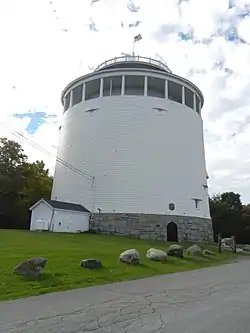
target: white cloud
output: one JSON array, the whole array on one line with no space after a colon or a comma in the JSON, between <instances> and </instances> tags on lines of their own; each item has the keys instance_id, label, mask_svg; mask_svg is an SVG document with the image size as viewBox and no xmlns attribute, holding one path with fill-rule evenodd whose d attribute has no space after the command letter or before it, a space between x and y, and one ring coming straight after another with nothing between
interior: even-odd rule
<instances>
[{"instance_id":1,"label":"white cloud","mask_svg":"<svg viewBox=\"0 0 250 333\"><path fill-rule=\"evenodd\" d=\"M246 17L245 19L244 17L244 21L243 19L241 23L240 23L238 28L239 34L246 42L250 43L250 33L249 35L250 27L250 17Z\"/></svg>"},{"instance_id":2,"label":"white cloud","mask_svg":"<svg viewBox=\"0 0 250 333\"><path fill-rule=\"evenodd\" d=\"M250 202L249 184L250 180L249 137L250 123L250 78L250 40L249 36L250 24L249 16L241 17L250 7L250 0L233 0L234 8L228 9L228 0L195 0L183 1L177 0L165 1L133 0L134 5L141 8L137 13L128 10L129 0L101 0L93 3L89 0L22 0L10 0L1 3L0 20L1 59L0 63L1 121L6 123L14 129L54 154L57 141L59 122L62 109L60 102L61 91L69 81L89 71L89 66L95 66L109 58L132 51L132 37L138 33L143 34L143 40L136 44L136 52L151 57L161 56L165 59L173 72L188 78L200 87L206 97L203 112L207 166L210 177L211 192L234 190L242 193L244 202ZM54 114L58 118L47 118L33 136L25 132L30 118L17 119L12 116L17 113L25 113L30 110L43 111L50 115ZM31 146L25 141L23 145L31 160L44 159L52 171L55 159ZM228 41L223 34L228 34L238 31L238 36L244 40L246 44ZM6 126L0 123L1 136L6 135L17 140ZM180 39L179 32L192 35L198 43L190 39L186 41ZM135 28L128 28L129 24L134 24L137 20L142 22Z\"/></svg>"}]
</instances>

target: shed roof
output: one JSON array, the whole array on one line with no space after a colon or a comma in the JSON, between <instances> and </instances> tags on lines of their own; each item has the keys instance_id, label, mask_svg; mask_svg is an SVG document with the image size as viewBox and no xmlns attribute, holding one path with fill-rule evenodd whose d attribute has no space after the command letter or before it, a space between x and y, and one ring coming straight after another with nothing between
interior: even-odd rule
<instances>
[{"instance_id":1,"label":"shed roof","mask_svg":"<svg viewBox=\"0 0 250 333\"><path fill-rule=\"evenodd\" d=\"M43 201L53 208L58 209L65 210L78 211L90 213L90 211L83 206L82 205L68 202L59 201L55 200L41 199L35 204L31 207L30 206L30 210L31 210L41 202Z\"/></svg>"}]
</instances>

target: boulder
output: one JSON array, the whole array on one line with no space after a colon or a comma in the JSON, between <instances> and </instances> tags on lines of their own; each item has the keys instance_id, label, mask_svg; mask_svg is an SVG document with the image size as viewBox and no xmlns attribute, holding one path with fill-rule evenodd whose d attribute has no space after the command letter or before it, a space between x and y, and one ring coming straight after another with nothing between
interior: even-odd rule
<instances>
[{"instance_id":1,"label":"boulder","mask_svg":"<svg viewBox=\"0 0 250 333\"><path fill-rule=\"evenodd\" d=\"M159 249L151 248L147 251L146 255L147 259L149 259L153 261L163 262L166 261L167 257L167 253Z\"/></svg>"},{"instance_id":2,"label":"boulder","mask_svg":"<svg viewBox=\"0 0 250 333\"><path fill-rule=\"evenodd\" d=\"M27 261L32 264L34 266L38 266L42 268L45 268L47 261L47 259L42 257L40 258L32 258Z\"/></svg>"},{"instance_id":3,"label":"boulder","mask_svg":"<svg viewBox=\"0 0 250 333\"><path fill-rule=\"evenodd\" d=\"M236 248L236 253L240 253L238 254L242 253L240 254L244 253L244 250L242 248Z\"/></svg>"},{"instance_id":4,"label":"boulder","mask_svg":"<svg viewBox=\"0 0 250 333\"><path fill-rule=\"evenodd\" d=\"M139 252L135 249L128 249L120 254L119 259L120 262L130 264L139 264L140 262L140 256Z\"/></svg>"},{"instance_id":5,"label":"boulder","mask_svg":"<svg viewBox=\"0 0 250 333\"><path fill-rule=\"evenodd\" d=\"M191 246L187 249L187 251L188 255L197 256L202 256L202 252L203 254L201 247L196 244L195 244Z\"/></svg>"},{"instance_id":6,"label":"boulder","mask_svg":"<svg viewBox=\"0 0 250 333\"><path fill-rule=\"evenodd\" d=\"M243 251L248 252L250 252L250 245L247 244L242 247Z\"/></svg>"},{"instance_id":7,"label":"boulder","mask_svg":"<svg viewBox=\"0 0 250 333\"><path fill-rule=\"evenodd\" d=\"M19 265L15 267L13 272L17 274L26 278L36 278L42 275L43 271L43 268L45 268L47 261L47 259L45 258L32 258L28 260L20 263Z\"/></svg>"},{"instance_id":8,"label":"boulder","mask_svg":"<svg viewBox=\"0 0 250 333\"><path fill-rule=\"evenodd\" d=\"M182 246L178 244L174 244L172 245L168 248L167 253L168 256L172 256L176 257L183 258L183 246Z\"/></svg>"},{"instance_id":9,"label":"boulder","mask_svg":"<svg viewBox=\"0 0 250 333\"><path fill-rule=\"evenodd\" d=\"M213 256L216 254L214 252L207 249L204 249L203 252L203 256L207 256L205 255L209 256Z\"/></svg>"},{"instance_id":10,"label":"boulder","mask_svg":"<svg viewBox=\"0 0 250 333\"><path fill-rule=\"evenodd\" d=\"M99 269L103 267L102 263L99 260L95 259L85 259L83 260L82 260L80 265L81 265L82 268L91 269Z\"/></svg>"}]
</instances>

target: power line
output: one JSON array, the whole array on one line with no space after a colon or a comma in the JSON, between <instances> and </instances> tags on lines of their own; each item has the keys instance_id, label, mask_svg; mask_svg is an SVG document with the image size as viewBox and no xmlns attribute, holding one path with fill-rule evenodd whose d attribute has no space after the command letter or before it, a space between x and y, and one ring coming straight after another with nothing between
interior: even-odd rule
<instances>
[{"instance_id":1,"label":"power line","mask_svg":"<svg viewBox=\"0 0 250 333\"><path fill-rule=\"evenodd\" d=\"M50 152L43 147L29 139L22 134L13 129L5 123L4 122L0 122L2 124L9 128L12 134L18 138L25 141L26 142L38 150L44 153L49 156L54 157L55 157L57 162L61 164L67 168L84 177L91 181L93 181L94 177L77 168L73 165L58 157L57 156L57 155Z\"/></svg>"}]
</instances>

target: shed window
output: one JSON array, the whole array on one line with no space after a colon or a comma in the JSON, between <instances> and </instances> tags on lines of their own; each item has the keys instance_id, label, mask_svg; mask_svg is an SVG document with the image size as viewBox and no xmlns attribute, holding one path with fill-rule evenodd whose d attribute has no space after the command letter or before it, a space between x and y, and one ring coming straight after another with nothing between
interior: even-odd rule
<instances>
[{"instance_id":1,"label":"shed window","mask_svg":"<svg viewBox=\"0 0 250 333\"><path fill-rule=\"evenodd\" d=\"M103 96L120 95L121 95L122 80L122 76L113 76L109 77L105 77L103 80Z\"/></svg>"},{"instance_id":2,"label":"shed window","mask_svg":"<svg viewBox=\"0 0 250 333\"><path fill-rule=\"evenodd\" d=\"M165 81L166 80L157 78L149 77L148 76L148 80L147 95L150 96L156 97L165 98Z\"/></svg>"},{"instance_id":3,"label":"shed window","mask_svg":"<svg viewBox=\"0 0 250 333\"><path fill-rule=\"evenodd\" d=\"M65 96L64 101L64 111L67 111L70 105L70 92Z\"/></svg>"},{"instance_id":4,"label":"shed window","mask_svg":"<svg viewBox=\"0 0 250 333\"><path fill-rule=\"evenodd\" d=\"M180 84L170 81L168 81L168 98L173 101L180 103L182 103L182 86Z\"/></svg>"},{"instance_id":5,"label":"shed window","mask_svg":"<svg viewBox=\"0 0 250 333\"><path fill-rule=\"evenodd\" d=\"M86 85L85 90L86 88L85 95L85 100L87 100L97 98L100 96L100 79L97 79L90 81L86 83Z\"/></svg>"},{"instance_id":6,"label":"shed window","mask_svg":"<svg viewBox=\"0 0 250 333\"><path fill-rule=\"evenodd\" d=\"M194 98L193 100L194 93L189 89L185 87L185 105L193 109L194 107Z\"/></svg>"},{"instance_id":7,"label":"shed window","mask_svg":"<svg viewBox=\"0 0 250 333\"><path fill-rule=\"evenodd\" d=\"M126 77L125 75L125 95L144 95L144 76L127 75Z\"/></svg>"},{"instance_id":8,"label":"shed window","mask_svg":"<svg viewBox=\"0 0 250 333\"><path fill-rule=\"evenodd\" d=\"M73 97L72 95L72 106L74 106L76 104L80 103L82 101L83 85L80 85L76 87L72 90Z\"/></svg>"},{"instance_id":9,"label":"shed window","mask_svg":"<svg viewBox=\"0 0 250 333\"><path fill-rule=\"evenodd\" d=\"M196 94L195 98L196 96L196 110L200 115L200 100L198 96Z\"/></svg>"}]
</instances>

